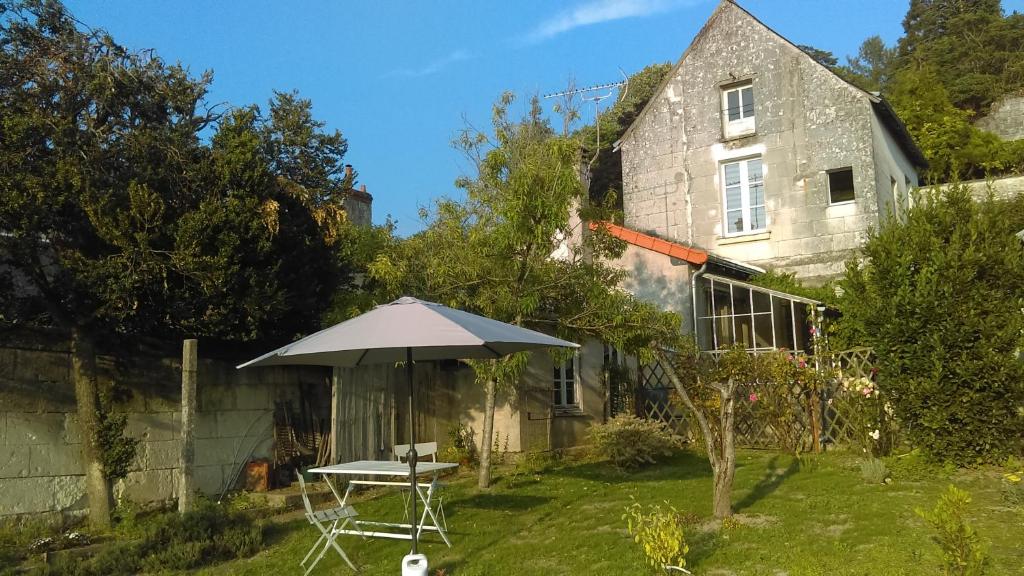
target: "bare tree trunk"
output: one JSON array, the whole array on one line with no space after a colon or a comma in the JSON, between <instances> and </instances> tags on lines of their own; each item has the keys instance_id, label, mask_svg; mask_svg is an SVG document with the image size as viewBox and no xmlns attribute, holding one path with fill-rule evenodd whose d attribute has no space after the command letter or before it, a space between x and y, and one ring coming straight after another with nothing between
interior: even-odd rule
<instances>
[{"instance_id":1,"label":"bare tree trunk","mask_svg":"<svg viewBox=\"0 0 1024 576\"><path fill-rule=\"evenodd\" d=\"M713 514L717 518L725 518L732 515L731 500L731 493L735 470L734 466L722 466L714 472Z\"/></svg>"},{"instance_id":2,"label":"bare tree trunk","mask_svg":"<svg viewBox=\"0 0 1024 576\"><path fill-rule=\"evenodd\" d=\"M720 421L721 427L719 462L715 470L713 512L717 518L725 518L732 515L731 500L731 493L735 472L735 393L736 383L731 380L720 390L721 398Z\"/></svg>"},{"instance_id":3,"label":"bare tree trunk","mask_svg":"<svg viewBox=\"0 0 1024 576\"><path fill-rule=\"evenodd\" d=\"M481 444L478 483L478 487L482 489L489 488L491 479L490 471L492 439L493 434L496 390L496 382L494 377L487 379L486 388L484 423Z\"/></svg>"},{"instance_id":4,"label":"bare tree trunk","mask_svg":"<svg viewBox=\"0 0 1024 576\"><path fill-rule=\"evenodd\" d=\"M91 338L75 327L72 331L71 353L73 378L78 412L78 417L82 438L82 449L86 488L89 510L89 521L95 528L106 528L110 526L111 498L110 484L103 472L97 440L97 432L99 424L99 406L96 376L95 350Z\"/></svg>"}]
</instances>

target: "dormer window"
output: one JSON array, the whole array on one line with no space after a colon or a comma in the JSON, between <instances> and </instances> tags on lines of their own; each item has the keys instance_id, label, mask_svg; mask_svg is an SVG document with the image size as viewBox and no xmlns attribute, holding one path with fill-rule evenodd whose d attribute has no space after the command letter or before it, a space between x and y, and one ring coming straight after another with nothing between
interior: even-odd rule
<instances>
[{"instance_id":1,"label":"dormer window","mask_svg":"<svg viewBox=\"0 0 1024 576\"><path fill-rule=\"evenodd\" d=\"M741 84L728 86L722 90L723 119L724 138L732 138L755 133L754 102L752 84L748 82Z\"/></svg>"}]
</instances>

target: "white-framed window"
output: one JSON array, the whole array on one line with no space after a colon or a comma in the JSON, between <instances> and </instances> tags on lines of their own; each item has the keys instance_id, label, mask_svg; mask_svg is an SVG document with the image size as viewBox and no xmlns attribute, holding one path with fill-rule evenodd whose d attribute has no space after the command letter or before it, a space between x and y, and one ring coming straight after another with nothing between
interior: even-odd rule
<instances>
[{"instance_id":1,"label":"white-framed window","mask_svg":"<svg viewBox=\"0 0 1024 576\"><path fill-rule=\"evenodd\" d=\"M578 365L578 355L575 355L561 363L556 362L554 365L553 376L553 405L557 408L577 408L579 404L577 381Z\"/></svg>"},{"instance_id":2,"label":"white-framed window","mask_svg":"<svg viewBox=\"0 0 1024 576\"><path fill-rule=\"evenodd\" d=\"M767 230L767 221L765 201L763 167L761 158L757 157L744 160L726 163L722 167L723 196L725 235L730 236L763 231Z\"/></svg>"},{"instance_id":3,"label":"white-framed window","mask_svg":"<svg viewBox=\"0 0 1024 576\"><path fill-rule=\"evenodd\" d=\"M855 190L852 166L840 169L827 171L829 199L830 204L839 204L855 201Z\"/></svg>"},{"instance_id":4,"label":"white-framed window","mask_svg":"<svg viewBox=\"0 0 1024 576\"><path fill-rule=\"evenodd\" d=\"M752 84L748 83L722 88L723 125L724 137L729 138L755 133L754 98Z\"/></svg>"}]
</instances>

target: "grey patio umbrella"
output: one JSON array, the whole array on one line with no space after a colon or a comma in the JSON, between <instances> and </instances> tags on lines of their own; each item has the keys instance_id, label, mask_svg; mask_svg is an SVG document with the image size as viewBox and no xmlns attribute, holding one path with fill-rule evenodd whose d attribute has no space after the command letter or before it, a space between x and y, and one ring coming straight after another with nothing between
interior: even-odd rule
<instances>
[{"instance_id":1,"label":"grey patio umbrella","mask_svg":"<svg viewBox=\"0 0 1024 576\"><path fill-rule=\"evenodd\" d=\"M390 303L311 335L240 365L236 368L282 365L314 365L352 367L374 364L405 362L410 391L409 406L411 429L409 459L411 487L415 495L416 487L415 388L413 384L413 362L452 359L496 359L512 353L548 347L578 348L577 344L534 331L448 307L410 297L403 297ZM411 518L412 553L417 553L416 519L416 496L411 499Z\"/></svg>"}]
</instances>

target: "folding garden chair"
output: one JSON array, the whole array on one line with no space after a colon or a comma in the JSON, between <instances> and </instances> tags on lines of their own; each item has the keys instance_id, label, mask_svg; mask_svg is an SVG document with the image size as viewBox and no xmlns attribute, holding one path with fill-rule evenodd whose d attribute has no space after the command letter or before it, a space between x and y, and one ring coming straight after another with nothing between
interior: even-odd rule
<instances>
[{"instance_id":1,"label":"folding garden chair","mask_svg":"<svg viewBox=\"0 0 1024 576\"><path fill-rule=\"evenodd\" d=\"M437 462L437 458L438 446L437 442L428 442L424 443L417 443L415 446L418 458L429 457L431 462ZM399 444L393 446L393 454L396 461L402 462L406 462L410 444ZM438 496L435 510L443 523L445 530L447 530L446 519L444 515L443 502L443 498ZM404 506L403 519L408 519L409 501L411 494L411 490L403 490L402 494ZM436 481L428 485L421 485L421 487L428 487L428 494L427 498L430 502L442 484ZM424 519L428 511L424 510Z\"/></svg>"},{"instance_id":2,"label":"folding garden chair","mask_svg":"<svg viewBox=\"0 0 1024 576\"><path fill-rule=\"evenodd\" d=\"M305 575L307 576L326 553L329 547L333 547L341 557L354 571L359 571L335 540L340 531L351 523L355 530L360 531L357 523L353 519L358 515L353 507L349 505L318 511L313 510L302 474L297 474L307 518L311 525L317 528L321 534L319 538L300 563L300 568L304 566L323 541L323 545L314 561L305 569Z\"/></svg>"}]
</instances>

